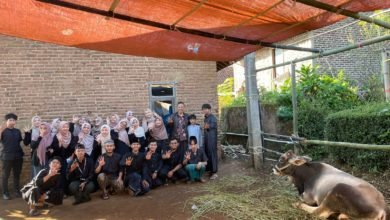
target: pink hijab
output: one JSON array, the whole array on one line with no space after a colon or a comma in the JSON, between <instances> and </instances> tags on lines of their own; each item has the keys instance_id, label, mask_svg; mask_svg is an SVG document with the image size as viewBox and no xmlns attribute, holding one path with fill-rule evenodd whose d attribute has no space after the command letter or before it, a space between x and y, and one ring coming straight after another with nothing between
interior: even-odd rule
<instances>
[{"instance_id":1,"label":"pink hijab","mask_svg":"<svg viewBox=\"0 0 390 220\"><path fill-rule=\"evenodd\" d=\"M39 159L42 166L46 165L46 155L47 147L51 145L53 141L53 138L51 132L51 127L49 123L44 122L39 126L45 126L46 128L46 132L44 133L42 138L38 146L37 151L37 156Z\"/></svg>"}]
</instances>

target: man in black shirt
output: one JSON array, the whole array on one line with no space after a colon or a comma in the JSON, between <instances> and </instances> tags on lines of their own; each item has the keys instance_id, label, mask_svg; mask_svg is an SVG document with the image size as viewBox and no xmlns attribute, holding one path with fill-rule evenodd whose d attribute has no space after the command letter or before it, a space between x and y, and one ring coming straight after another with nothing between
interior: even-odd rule
<instances>
[{"instance_id":1,"label":"man in black shirt","mask_svg":"<svg viewBox=\"0 0 390 220\"><path fill-rule=\"evenodd\" d=\"M161 159L161 154L156 151L157 147L157 141L155 140L151 140L149 145L149 149L145 157L145 163L143 175L145 179L146 180L147 180L149 184L152 189L162 185L162 182L160 178L159 179L159 174L162 168L163 164L162 157Z\"/></svg>"},{"instance_id":2,"label":"man in black shirt","mask_svg":"<svg viewBox=\"0 0 390 220\"><path fill-rule=\"evenodd\" d=\"M15 194L16 197L21 197L19 183L23 160L23 156L24 154L22 149L20 143L23 139L21 133L19 129L15 128L16 122L18 117L14 113L10 113L5 116L5 122L0 128L0 140L3 147L0 153L0 157L2 161L2 176L3 198L5 200L9 200L10 198L8 187L8 179L10 175L11 169L13 172L13 182Z\"/></svg>"},{"instance_id":3,"label":"man in black shirt","mask_svg":"<svg viewBox=\"0 0 390 220\"><path fill-rule=\"evenodd\" d=\"M108 140L103 144L105 145L106 153L99 157L96 163L95 167L95 173L98 174L97 180L100 188L103 192L102 197L105 200L109 199L108 190L107 188L110 187L110 192L113 194L119 191L122 191L123 189L122 171L120 169L120 164L121 156L113 151L115 148L113 140Z\"/></svg>"},{"instance_id":4,"label":"man in black shirt","mask_svg":"<svg viewBox=\"0 0 390 220\"><path fill-rule=\"evenodd\" d=\"M143 177L143 171L145 164L145 153L139 151L141 146L137 139L133 139L131 145L132 152L127 153L123 156L120 164L123 168L123 172L125 177L124 182L125 186L129 189L129 192L132 192L133 196L137 196L142 195L146 193L150 190L149 184Z\"/></svg>"},{"instance_id":5,"label":"man in black shirt","mask_svg":"<svg viewBox=\"0 0 390 220\"><path fill-rule=\"evenodd\" d=\"M170 149L163 151L162 159L163 159L164 164L162 170L161 168L160 176L161 178L165 183L166 179L170 179L173 183L180 179L188 180L188 177L186 172L183 168L182 164L184 155L178 148L179 143L178 139L174 138L170 140Z\"/></svg>"},{"instance_id":6,"label":"man in black shirt","mask_svg":"<svg viewBox=\"0 0 390 220\"><path fill-rule=\"evenodd\" d=\"M93 162L91 157L85 157L85 148L83 144L77 144L75 151L75 157L68 167L68 179L70 183L69 188L69 192L75 197L75 201L72 205L76 205L81 203L86 202L91 200L90 193L93 192L95 186L93 182L94 171L94 167Z\"/></svg>"}]
</instances>

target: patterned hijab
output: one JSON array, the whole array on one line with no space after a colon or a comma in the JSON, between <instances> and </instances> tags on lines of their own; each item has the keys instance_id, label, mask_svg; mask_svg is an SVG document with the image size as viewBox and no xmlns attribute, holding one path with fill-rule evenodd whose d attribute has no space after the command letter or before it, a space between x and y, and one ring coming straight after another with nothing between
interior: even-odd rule
<instances>
[{"instance_id":1,"label":"patterned hijab","mask_svg":"<svg viewBox=\"0 0 390 220\"><path fill-rule=\"evenodd\" d=\"M102 154L104 154L106 151L104 145L104 144L107 140L111 140L110 129L111 128L107 125L102 125L104 126L101 126L100 130L100 134L96 136L96 141L100 143L101 147ZM107 135L103 135L102 131L104 128L108 129L108 133Z\"/></svg>"},{"instance_id":2,"label":"patterned hijab","mask_svg":"<svg viewBox=\"0 0 390 220\"><path fill-rule=\"evenodd\" d=\"M66 121L61 121L58 127L58 133L56 135L57 138L59 143L63 148L67 148L70 144L72 136L72 135L69 130L67 131L62 131L63 127L66 125L70 126L68 125L70 124Z\"/></svg>"},{"instance_id":3,"label":"patterned hijab","mask_svg":"<svg viewBox=\"0 0 390 220\"><path fill-rule=\"evenodd\" d=\"M81 130L79 134L79 143L81 143L85 146L85 150L88 155L92 155L91 154L93 150L94 138L90 133L86 134L83 131L84 128L87 127L91 130L91 125L88 123L83 123L81 127Z\"/></svg>"},{"instance_id":4,"label":"patterned hijab","mask_svg":"<svg viewBox=\"0 0 390 220\"><path fill-rule=\"evenodd\" d=\"M118 139L125 143L126 145L130 146L130 144L128 134L126 130L126 129L121 127L121 123L124 122L127 124L127 119L124 119L120 120L120 121L117 126L118 134Z\"/></svg>"}]
</instances>

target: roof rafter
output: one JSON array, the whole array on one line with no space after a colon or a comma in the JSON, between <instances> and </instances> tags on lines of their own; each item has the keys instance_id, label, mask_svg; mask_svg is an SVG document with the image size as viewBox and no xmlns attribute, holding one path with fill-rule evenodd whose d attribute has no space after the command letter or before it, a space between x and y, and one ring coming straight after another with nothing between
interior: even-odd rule
<instances>
[{"instance_id":1,"label":"roof rafter","mask_svg":"<svg viewBox=\"0 0 390 220\"><path fill-rule=\"evenodd\" d=\"M185 14L180 18L172 24L172 26L176 26L179 22L183 20L187 17L194 13L196 11L207 1L209 0L203 0L200 2L192 9L187 13Z\"/></svg>"}]
</instances>

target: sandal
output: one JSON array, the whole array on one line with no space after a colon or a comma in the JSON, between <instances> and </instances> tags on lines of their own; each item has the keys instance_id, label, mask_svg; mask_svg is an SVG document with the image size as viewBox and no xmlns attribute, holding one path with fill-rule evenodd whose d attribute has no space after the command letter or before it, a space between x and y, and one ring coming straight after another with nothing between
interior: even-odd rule
<instances>
[{"instance_id":1,"label":"sandal","mask_svg":"<svg viewBox=\"0 0 390 220\"><path fill-rule=\"evenodd\" d=\"M108 193L103 193L102 196L103 201L104 200L108 200L109 198L109 197Z\"/></svg>"}]
</instances>

